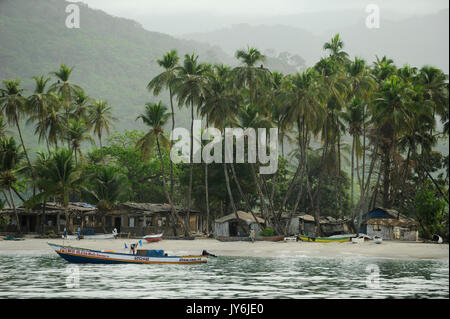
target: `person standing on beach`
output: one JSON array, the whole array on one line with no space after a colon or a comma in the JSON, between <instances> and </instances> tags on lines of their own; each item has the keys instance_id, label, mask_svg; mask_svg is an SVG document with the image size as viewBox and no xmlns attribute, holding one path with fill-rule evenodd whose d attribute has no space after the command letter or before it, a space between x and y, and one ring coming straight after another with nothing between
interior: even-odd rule
<instances>
[{"instance_id":1,"label":"person standing on beach","mask_svg":"<svg viewBox=\"0 0 450 319\"><path fill-rule=\"evenodd\" d=\"M63 233L63 238L66 239L67 239L67 230L65 227Z\"/></svg>"},{"instance_id":2,"label":"person standing on beach","mask_svg":"<svg viewBox=\"0 0 450 319\"><path fill-rule=\"evenodd\" d=\"M250 237L253 244L255 241L255 235L256 237L255 233L255 230L253 229L251 229L250 233Z\"/></svg>"}]
</instances>

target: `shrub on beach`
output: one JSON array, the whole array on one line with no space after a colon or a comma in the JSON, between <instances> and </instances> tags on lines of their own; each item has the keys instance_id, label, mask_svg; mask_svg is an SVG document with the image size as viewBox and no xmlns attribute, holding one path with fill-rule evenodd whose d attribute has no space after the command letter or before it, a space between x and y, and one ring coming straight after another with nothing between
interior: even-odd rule
<instances>
[{"instance_id":1,"label":"shrub on beach","mask_svg":"<svg viewBox=\"0 0 450 319\"><path fill-rule=\"evenodd\" d=\"M259 235L263 237L270 237L274 236L274 230L272 228L268 227L266 228L262 231L259 232Z\"/></svg>"}]
</instances>

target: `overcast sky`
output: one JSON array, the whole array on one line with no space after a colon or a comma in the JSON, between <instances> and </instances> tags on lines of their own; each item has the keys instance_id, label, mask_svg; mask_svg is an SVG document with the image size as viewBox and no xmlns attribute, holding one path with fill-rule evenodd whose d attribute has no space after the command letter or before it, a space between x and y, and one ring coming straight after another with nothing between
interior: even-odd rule
<instances>
[{"instance_id":1,"label":"overcast sky","mask_svg":"<svg viewBox=\"0 0 450 319\"><path fill-rule=\"evenodd\" d=\"M269 16L285 14L293 14L305 12L311 12L335 10L364 9L367 4L371 3L378 4L381 9L391 10L405 13L406 14L417 14L434 12L443 8L449 8L449 0L338 0L230 0L80 0L93 7L101 9L116 15L122 14L127 14L138 11L161 15L199 12L210 13L221 15L254 15Z\"/></svg>"},{"instance_id":2,"label":"overcast sky","mask_svg":"<svg viewBox=\"0 0 450 319\"><path fill-rule=\"evenodd\" d=\"M284 24L307 29L311 32L318 32L348 24L354 23L357 15L366 16L365 9L368 4L378 4L383 18L392 19L399 19L411 16L432 13L449 7L449 0L68 0L75 2L81 1L87 3L90 7L102 10L112 15L136 20L149 30L178 35L193 32L200 32L211 31L238 23L259 24ZM319 12L329 12L331 11L356 11L353 15L345 14L327 15L310 17L302 16L304 19L303 23L298 18L284 19L283 16L292 16L304 13Z\"/></svg>"}]
</instances>

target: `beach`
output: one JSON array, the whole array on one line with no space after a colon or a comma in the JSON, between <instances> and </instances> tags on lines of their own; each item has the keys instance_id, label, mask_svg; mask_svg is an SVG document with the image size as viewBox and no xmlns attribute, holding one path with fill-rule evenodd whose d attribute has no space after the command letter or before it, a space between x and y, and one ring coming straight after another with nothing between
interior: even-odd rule
<instances>
[{"instance_id":1,"label":"beach","mask_svg":"<svg viewBox=\"0 0 450 319\"><path fill-rule=\"evenodd\" d=\"M386 241L379 245L371 241L359 244L347 243L322 243L300 242L270 242L258 241L254 243L248 242L221 242L214 239L198 239L192 240L165 240L155 243L147 243L142 238L142 245L138 249L151 249L164 250L171 255L177 255L198 254L205 250L217 256L244 257L366 257L404 259L449 259L449 245L428 243L412 242ZM129 250L124 248L126 243L128 247L134 243L138 243L141 239L73 240L51 239L39 239L31 238L20 241L7 241L0 239L0 254L10 254L16 252L43 252L54 253L47 243L99 250L105 250L128 254Z\"/></svg>"}]
</instances>

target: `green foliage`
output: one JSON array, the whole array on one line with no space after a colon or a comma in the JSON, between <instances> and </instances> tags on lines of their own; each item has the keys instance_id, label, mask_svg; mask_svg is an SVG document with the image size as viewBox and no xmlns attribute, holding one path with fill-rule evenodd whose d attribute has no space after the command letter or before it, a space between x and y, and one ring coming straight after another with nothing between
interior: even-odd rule
<instances>
[{"instance_id":1,"label":"green foliage","mask_svg":"<svg viewBox=\"0 0 450 319\"><path fill-rule=\"evenodd\" d=\"M416 217L420 224L423 238L431 239L431 238L435 233L448 239L448 206L445 202L430 185L430 183L426 182L417 194L414 200L415 210Z\"/></svg>"},{"instance_id":2,"label":"green foliage","mask_svg":"<svg viewBox=\"0 0 450 319\"><path fill-rule=\"evenodd\" d=\"M269 227L266 227L264 230L259 232L259 235L265 237L271 237L275 235L275 233L273 229Z\"/></svg>"}]
</instances>

